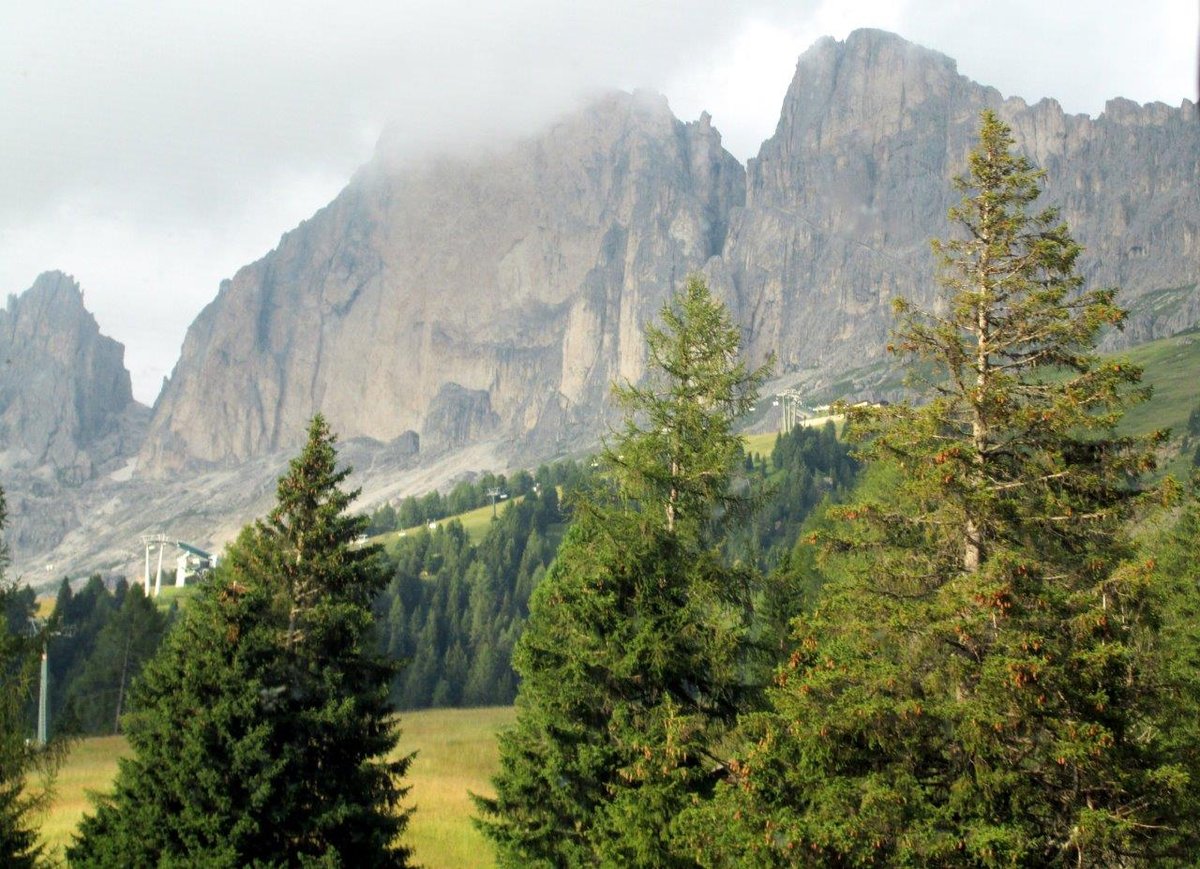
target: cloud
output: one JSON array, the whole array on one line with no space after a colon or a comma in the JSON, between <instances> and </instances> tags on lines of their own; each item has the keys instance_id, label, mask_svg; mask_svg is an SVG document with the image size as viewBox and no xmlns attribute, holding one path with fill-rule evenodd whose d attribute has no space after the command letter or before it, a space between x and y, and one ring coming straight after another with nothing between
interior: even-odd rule
<instances>
[{"instance_id":1,"label":"cloud","mask_svg":"<svg viewBox=\"0 0 1200 869\"><path fill-rule=\"evenodd\" d=\"M225 277L271 248L281 234L331 199L371 151L388 121L390 142L411 158L449 147L466 147L535 129L594 89L649 87L665 92L677 114L689 120L707 109L736 157L749 158L772 131L798 55L824 33L843 38L854 26L880 26L955 57L963 74L1031 99L1054 94L1069 111L1098 112L1107 96L1177 101L1194 88L1196 7L1192 0L1134 4L896 0L635 0L519 0L502 4L475 0L300 0L269 2L154 0L47 0L4 4L0 16L0 286L19 293L45 268L59 268L77 275L104 331L125 342L138 396L150 400L173 363L186 328Z\"/></svg>"}]
</instances>

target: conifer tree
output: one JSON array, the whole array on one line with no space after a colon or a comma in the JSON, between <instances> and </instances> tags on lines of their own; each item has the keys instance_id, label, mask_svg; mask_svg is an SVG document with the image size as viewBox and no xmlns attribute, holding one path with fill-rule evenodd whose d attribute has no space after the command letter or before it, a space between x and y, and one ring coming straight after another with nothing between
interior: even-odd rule
<instances>
[{"instance_id":1,"label":"conifer tree","mask_svg":"<svg viewBox=\"0 0 1200 869\"><path fill-rule=\"evenodd\" d=\"M48 793L47 787L61 757L58 746L35 746L31 741L32 729L26 713L37 687L38 663L45 639L45 635L29 633L27 600L13 581L7 580L2 573L7 561L7 545L0 541L0 653L0 865L21 869L38 865L44 855L34 820ZM6 503L0 491L0 530L5 525Z\"/></svg>"},{"instance_id":2,"label":"conifer tree","mask_svg":"<svg viewBox=\"0 0 1200 869\"><path fill-rule=\"evenodd\" d=\"M43 850L39 843L33 815L37 806L36 797L27 791L26 776L35 769L37 748L29 744L30 729L26 715L32 686L36 687L37 655L25 636L15 633L6 625L0 625L0 750L0 865L16 867L31 867L37 865ZM0 591L0 603L16 592L6 584Z\"/></svg>"},{"instance_id":3,"label":"conifer tree","mask_svg":"<svg viewBox=\"0 0 1200 869\"><path fill-rule=\"evenodd\" d=\"M817 611L798 620L796 650L770 695L772 711L748 719L742 736L749 746L719 798L687 820L693 845L710 860L735 859L748 865L1145 865L1195 853L1195 749L1171 740L1167 724L1180 710L1153 654L1158 618L1145 567L1133 563L1125 528L1139 495L1135 479L1154 465L1150 445L1114 434L1124 405L1145 395L1136 367L1099 360L1092 351L1099 331L1122 320L1111 290L1083 291L1074 264L1080 250L1053 209L1032 212L1042 174L1014 152L1010 131L988 111L966 175L957 182L965 197L949 214L958 234L934 246L942 265L943 303L932 313L901 304L895 349L931 370L925 403L852 412L874 493L842 509L825 572L836 577Z\"/></svg>"},{"instance_id":4,"label":"conifer tree","mask_svg":"<svg viewBox=\"0 0 1200 869\"><path fill-rule=\"evenodd\" d=\"M137 683L126 728L134 756L122 761L113 794L101 800L68 853L73 864L88 866L139 865L269 866L336 865L403 866L409 853L398 841L409 814L399 806L406 791L400 783L409 759L389 760L398 740L387 698L392 666L379 657L371 631L370 603L383 582L375 549L351 545L367 520L345 513L355 494L338 488L350 471L336 469L335 438L319 415L310 424L306 446L279 482L277 504L266 519L246 528Z\"/></svg>"},{"instance_id":5,"label":"conifer tree","mask_svg":"<svg viewBox=\"0 0 1200 869\"><path fill-rule=\"evenodd\" d=\"M546 576L534 593L529 620L513 659L521 680L516 728L501 737L501 764L495 800L480 800L483 830L497 845L502 866L622 865L629 866L691 865L692 859L676 849L670 826L683 807L711 790L717 776L713 748L741 706L744 694L739 665L749 583L747 576L726 566L719 557L717 523L741 506L730 493L730 477L740 457L740 442L731 423L752 404L764 371L749 371L738 358L739 332L699 278L693 278L662 314L663 327L648 327L649 375L643 386L625 385L614 390L627 411L625 426L600 459L607 485L576 504L574 522Z\"/></svg>"}]
</instances>

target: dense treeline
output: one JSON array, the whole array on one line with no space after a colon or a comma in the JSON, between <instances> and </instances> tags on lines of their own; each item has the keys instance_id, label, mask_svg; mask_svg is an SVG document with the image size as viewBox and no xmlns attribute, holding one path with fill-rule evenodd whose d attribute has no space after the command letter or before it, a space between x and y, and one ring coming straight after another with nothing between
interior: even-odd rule
<instances>
[{"instance_id":1,"label":"dense treeline","mask_svg":"<svg viewBox=\"0 0 1200 869\"><path fill-rule=\"evenodd\" d=\"M509 704L515 698L518 680L511 664L512 652L528 617L529 599L555 557L569 518L569 506L591 477L581 465L568 461L539 468L527 493L503 507L479 544L473 543L460 524L452 521L402 537L389 551L393 578L375 606L385 653L405 663L394 687L393 699L400 709ZM839 440L832 423L822 428L800 428L778 436L770 459L746 457L739 485L752 484L762 492L761 506L729 550L754 554L765 564L787 560L805 519L823 499L844 497L857 472L847 444Z\"/></svg>"},{"instance_id":2,"label":"dense treeline","mask_svg":"<svg viewBox=\"0 0 1200 869\"><path fill-rule=\"evenodd\" d=\"M176 610L165 612L143 594L142 586L118 579L111 590L99 576L91 576L80 589L73 591L68 580L62 580L49 621L51 634L48 646L49 696L48 711L54 733L90 735L120 732L120 721L134 679L157 650Z\"/></svg>"},{"instance_id":3,"label":"dense treeline","mask_svg":"<svg viewBox=\"0 0 1200 869\"><path fill-rule=\"evenodd\" d=\"M13 589L5 601L5 620L9 633L26 636L37 630L44 633L48 676L47 709L50 735L69 736L119 733L121 715L132 683L147 661L154 655L175 613L174 605L165 612L144 596L141 588L119 578L111 587L95 574L75 591L67 578L62 579L52 610L46 619L38 619L36 595L28 585ZM36 726L36 697L27 698L22 715L31 734Z\"/></svg>"},{"instance_id":4,"label":"dense treeline","mask_svg":"<svg viewBox=\"0 0 1200 869\"><path fill-rule=\"evenodd\" d=\"M511 498L520 498L537 489L553 486L570 489L577 488L587 470L572 460L567 460L540 466L534 474L522 469L507 477L503 474L483 473L476 480L460 481L446 494L433 490L421 496L407 496L396 505L389 503L382 506L372 513L367 529L367 534L376 535L402 529L413 528Z\"/></svg>"},{"instance_id":5,"label":"dense treeline","mask_svg":"<svg viewBox=\"0 0 1200 869\"><path fill-rule=\"evenodd\" d=\"M120 721L131 686L145 664L155 655L169 627L179 614L175 603L164 609L145 596L140 584L131 585L122 577L108 583L96 573L74 589L69 578L62 578L51 610L45 618L39 617L37 595L29 585L15 586L5 600L5 619L9 633L29 636L34 630L44 634L47 657L47 713L50 734L69 737L120 733ZM37 715L37 696L26 698L22 713L29 735L35 731Z\"/></svg>"},{"instance_id":6,"label":"dense treeline","mask_svg":"<svg viewBox=\"0 0 1200 869\"><path fill-rule=\"evenodd\" d=\"M473 544L459 522L454 521L401 538L391 551L392 578L375 607L385 653L405 664L394 686L393 698L401 709L508 704L515 697L516 681L510 665L511 652L527 617L529 598L555 554L565 518L555 486L548 485L529 490L525 496L503 508L478 545Z\"/></svg>"},{"instance_id":7,"label":"dense treeline","mask_svg":"<svg viewBox=\"0 0 1200 869\"><path fill-rule=\"evenodd\" d=\"M725 548L730 558L749 557L765 570L777 567L788 558L798 539L805 519L825 499L842 499L855 482L859 467L846 440L840 439L832 421L819 428L798 427L777 436L770 456L746 455L744 462L744 479L759 495L759 504L738 528L731 529ZM733 485L742 485L740 474Z\"/></svg>"}]
</instances>

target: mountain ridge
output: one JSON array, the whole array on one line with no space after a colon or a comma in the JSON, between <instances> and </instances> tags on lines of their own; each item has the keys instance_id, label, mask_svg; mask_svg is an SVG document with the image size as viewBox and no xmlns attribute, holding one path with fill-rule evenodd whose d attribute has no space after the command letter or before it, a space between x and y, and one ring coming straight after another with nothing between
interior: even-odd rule
<instances>
[{"instance_id":1,"label":"mountain ridge","mask_svg":"<svg viewBox=\"0 0 1200 869\"><path fill-rule=\"evenodd\" d=\"M1190 184L1200 143L1185 110L1113 99L1101 116L1066 115L1053 99L1030 105L959 75L955 60L881 30L857 30L841 42L825 37L800 56L775 132L744 168L724 149L708 115L688 124L675 118L661 95L612 93L533 135L475 158L456 156L409 166L378 154L331 204L286 236L273 254L239 272L190 331L179 363L161 397L139 467L149 475L233 462L296 443L308 415L319 409L347 434L386 440L414 430L429 450L498 438L529 457L583 443L606 419L607 383L640 376L640 329L688 272L702 270L744 326L751 358L777 354L783 375L840 367L883 352L894 295L932 304L935 281L927 240L944 231L944 214L955 198L950 182L971 146L980 109L993 108L1012 125L1018 141L1048 173L1046 200L1057 201L1085 247L1082 272L1092 282L1130 286L1127 297L1195 282L1200 185ZM1142 338L1164 335L1165 326L1139 321L1133 330ZM1189 301L1173 315L1172 326L1200 315ZM1143 153L1159 155L1147 168Z\"/></svg>"},{"instance_id":2,"label":"mountain ridge","mask_svg":"<svg viewBox=\"0 0 1200 869\"><path fill-rule=\"evenodd\" d=\"M152 523L178 520L198 544L227 538L248 518L314 411L323 411L368 473L355 476L369 488L363 503L446 482L487 460L492 471L524 466L593 445L612 419L609 382L640 377L644 351L642 329L689 273L702 272L743 328L750 361L777 356L776 388L829 389L848 369L881 364L895 295L932 305L936 286L928 239L947 235L946 209L958 198L950 185L975 137L980 109L993 108L1012 126L1020 147L1049 174L1043 203L1057 204L1086 249L1079 265L1089 285L1125 284L1121 301L1135 313L1125 334L1110 337L1110 346L1171 334L1200 322L1197 276L1200 243L1200 129L1188 100L1178 108L1113 99L1098 118L1067 114L1051 98L1030 104L959 75L955 60L883 31L861 30L840 41L825 37L800 56L774 133L744 167L724 149L708 115L683 123L658 94L614 92L518 141L496 144L480 156L453 155L412 163L390 153L385 141L332 202L283 236L277 247L227 280L191 327L126 480L105 477L81 485L77 528L56 549L43 534L52 561L88 568L118 563L121 537L133 540ZM153 503L110 528L133 498ZM16 556L31 564L46 554L15 546Z\"/></svg>"}]
</instances>

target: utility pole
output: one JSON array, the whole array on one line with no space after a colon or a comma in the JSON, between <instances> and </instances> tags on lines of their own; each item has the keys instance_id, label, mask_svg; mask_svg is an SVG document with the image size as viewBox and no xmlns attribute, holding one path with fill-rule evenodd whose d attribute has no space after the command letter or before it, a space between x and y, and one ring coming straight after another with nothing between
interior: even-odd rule
<instances>
[{"instance_id":1,"label":"utility pole","mask_svg":"<svg viewBox=\"0 0 1200 869\"><path fill-rule=\"evenodd\" d=\"M43 638L43 647L41 659L37 733L37 744L43 746L47 745L48 737L48 648L49 636Z\"/></svg>"},{"instance_id":2,"label":"utility pole","mask_svg":"<svg viewBox=\"0 0 1200 869\"><path fill-rule=\"evenodd\" d=\"M74 625L68 624L56 630L46 630L42 635L42 665L37 687L37 745L43 745L49 742L50 734L50 636L74 636ZM47 619L31 617L29 621L30 636L36 637L39 631L47 627Z\"/></svg>"},{"instance_id":3,"label":"utility pole","mask_svg":"<svg viewBox=\"0 0 1200 869\"><path fill-rule=\"evenodd\" d=\"M51 637L60 635L71 636L74 632L73 627L69 626L55 631L46 630L41 636L42 650L40 666L38 713L36 736L36 744L43 746L47 744L49 727L48 697L49 691L48 658L48 648ZM39 618L29 618L29 626L31 636L35 637L46 626L46 620Z\"/></svg>"}]
</instances>

